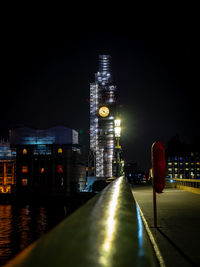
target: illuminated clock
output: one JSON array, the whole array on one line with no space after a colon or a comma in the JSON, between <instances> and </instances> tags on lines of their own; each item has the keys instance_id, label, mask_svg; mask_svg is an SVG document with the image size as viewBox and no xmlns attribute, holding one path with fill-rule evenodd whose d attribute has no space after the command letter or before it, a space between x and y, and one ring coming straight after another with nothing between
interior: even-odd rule
<instances>
[{"instance_id":1,"label":"illuminated clock","mask_svg":"<svg viewBox=\"0 0 200 267\"><path fill-rule=\"evenodd\" d=\"M109 111L110 112L108 107L104 106L102 106L99 110L99 115L102 117L106 117L109 115Z\"/></svg>"}]
</instances>

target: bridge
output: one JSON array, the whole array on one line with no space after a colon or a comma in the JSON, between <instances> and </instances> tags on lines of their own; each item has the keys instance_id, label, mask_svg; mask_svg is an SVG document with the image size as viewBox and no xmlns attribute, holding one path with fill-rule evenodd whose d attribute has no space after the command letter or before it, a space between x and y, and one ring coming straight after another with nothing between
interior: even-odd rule
<instances>
[{"instance_id":1,"label":"bridge","mask_svg":"<svg viewBox=\"0 0 200 267\"><path fill-rule=\"evenodd\" d=\"M132 190L134 197L140 209L144 224L146 225L147 229L158 247L166 266L200 266L199 242L200 238L199 224L200 222L200 188L198 192L196 187L192 187L188 188L188 184L192 182L188 180L187 183L187 190L172 188L168 183L162 194L157 194L157 205L158 227L156 230L153 226L154 224L152 208L153 207L152 186L143 186L133 187ZM181 179L175 179L180 183ZM200 183L198 179L196 186ZM185 188L183 184L181 188ZM192 190L196 188L196 192ZM186 183L184 180L182 184Z\"/></svg>"},{"instance_id":2,"label":"bridge","mask_svg":"<svg viewBox=\"0 0 200 267\"><path fill-rule=\"evenodd\" d=\"M152 189L151 185L130 186L125 177L120 177L111 183L100 193L90 200L83 206L44 236L24 250L6 265L14 267L19 266L75 266L110 266L164 266L199 266L200 259L198 246L200 238L199 224L200 218L200 195L182 190L178 190L167 186L163 193L158 195L158 228L153 227Z\"/></svg>"}]
</instances>

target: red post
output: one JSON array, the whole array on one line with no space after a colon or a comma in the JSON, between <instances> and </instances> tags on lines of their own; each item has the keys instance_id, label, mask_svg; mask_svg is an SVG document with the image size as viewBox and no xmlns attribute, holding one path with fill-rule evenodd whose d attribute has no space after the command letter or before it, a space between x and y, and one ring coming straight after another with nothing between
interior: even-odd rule
<instances>
[{"instance_id":1,"label":"red post","mask_svg":"<svg viewBox=\"0 0 200 267\"><path fill-rule=\"evenodd\" d=\"M156 193L161 193L165 186L166 165L165 158L165 151L163 143L159 141L156 142L152 144L152 164L153 184L153 203L154 223L154 227L157 228L157 212L156 197Z\"/></svg>"}]
</instances>

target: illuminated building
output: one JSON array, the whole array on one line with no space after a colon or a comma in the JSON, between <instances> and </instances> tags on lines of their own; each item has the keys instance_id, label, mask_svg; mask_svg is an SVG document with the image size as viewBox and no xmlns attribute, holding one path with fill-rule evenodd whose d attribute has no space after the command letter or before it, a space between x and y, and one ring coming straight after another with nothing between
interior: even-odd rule
<instances>
[{"instance_id":1,"label":"illuminated building","mask_svg":"<svg viewBox=\"0 0 200 267\"><path fill-rule=\"evenodd\" d=\"M35 194L39 192L42 195L66 195L84 188L86 180L85 168L79 144L78 143L78 132L72 129L60 126L55 127L43 130L38 130L24 127L14 129L9 131L11 145L16 151L16 179L17 193L31 193Z\"/></svg>"},{"instance_id":2,"label":"illuminated building","mask_svg":"<svg viewBox=\"0 0 200 267\"><path fill-rule=\"evenodd\" d=\"M182 143L177 139L174 138L171 142L170 141L166 150L166 160L167 176L172 179L174 178L185 179L200 179L200 148L198 144L186 144Z\"/></svg>"},{"instance_id":3,"label":"illuminated building","mask_svg":"<svg viewBox=\"0 0 200 267\"><path fill-rule=\"evenodd\" d=\"M0 142L0 194L3 193L10 193L14 192L15 188L15 158L16 154L15 152L11 150L10 145L8 142L2 142L4 141Z\"/></svg>"},{"instance_id":4,"label":"illuminated building","mask_svg":"<svg viewBox=\"0 0 200 267\"><path fill-rule=\"evenodd\" d=\"M115 117L116 97L116 86L112 84L112 76L110 67L110 63L111 57L108 55L99 55L99 69L95 76L95 82L90 85L90 151L93 156L95 173L94 174L97 178L106 177L113 177L113 172L112 165L114 153L114 141L115 143L114 134L114 121Z\"/></svg>"}]
</instances>

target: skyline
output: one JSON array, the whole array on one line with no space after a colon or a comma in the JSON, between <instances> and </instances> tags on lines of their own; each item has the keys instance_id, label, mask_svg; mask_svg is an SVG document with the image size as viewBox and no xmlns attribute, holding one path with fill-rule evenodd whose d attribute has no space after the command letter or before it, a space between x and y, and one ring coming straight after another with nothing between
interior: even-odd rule
<instances>
[{"instance_id":1,"label":"skyline","mask_svg":"<svg viewBox=\"0 0 200 267\"><path fill-rule=\"evenodd\" d=\"M94 80L94 74L98 68L98 54L111 54L113 81L118 89L122 115L122 142L125 160L136 162L143 168L147 169L151 166L150 157L151 144L157 140L161 140L166 145L170 138L179 133L181 140L189 143L200 134L198 123L199 118L198 99L197 63L195 56L197 52L197 43L191 42L191 33L182 29L177 36L174 31L159 35L146 35L141 37L131 32L102 32L98 33L92 32L73 32L59 38L55 36L41 39L39 35L23 37L22 31L13 50L11 46L5 46L3 61L4 68L2 84L5 89L2 93L1 118L1 129L0 136L5 138L9 129L18 125L27 125L32 127L45 128L57 125L64 125L68 127L83 131L83 140L89 146L89 103L88 103L90 83ZM7 39L7 44L12 40Z\"/></svg>"}]
</instances>

